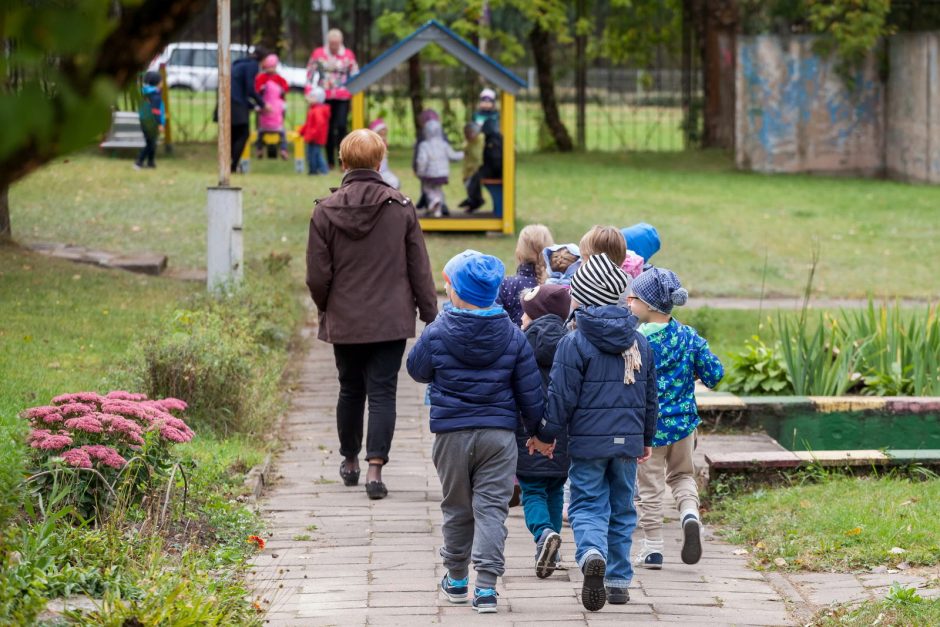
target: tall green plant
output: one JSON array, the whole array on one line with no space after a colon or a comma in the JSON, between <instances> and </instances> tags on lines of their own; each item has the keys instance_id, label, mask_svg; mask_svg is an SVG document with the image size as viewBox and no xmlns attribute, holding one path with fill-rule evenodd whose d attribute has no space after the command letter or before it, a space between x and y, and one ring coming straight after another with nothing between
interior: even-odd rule
<instances>
[{"instance_id":1,"label":"tall green plant","mask_svg":"<svg viewBox=\"0 0 940 627\"><path fill-rule=\"evenodd\" d=\"M805 316L797 320L778 315L776 331L781 342L780 349L796 395L837 396L845 394L854 383L853 376L857 371L861 358L861 352L866 342L846 340L846 336L837 319L826 314L818 316L814 330L810 330Z\"/></svg>"}]
</instances>

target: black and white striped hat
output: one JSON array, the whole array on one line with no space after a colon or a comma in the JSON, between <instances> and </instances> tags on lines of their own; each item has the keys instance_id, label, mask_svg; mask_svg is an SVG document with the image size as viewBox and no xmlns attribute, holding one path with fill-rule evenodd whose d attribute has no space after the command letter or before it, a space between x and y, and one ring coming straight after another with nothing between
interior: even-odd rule
<instances>
[{"instance_id":1,"label":"black and white striped hat","mask_svg":"<svg viewBox=\"0 0 940 627\"><path fill-rule=\"evenodd\" d=\"M606 253L592 255L582 264L570 281L571 295L579 304L587 306L616 305L629 284L629 280L626 274L610 260Z\"/></svg>"}]
</instances>

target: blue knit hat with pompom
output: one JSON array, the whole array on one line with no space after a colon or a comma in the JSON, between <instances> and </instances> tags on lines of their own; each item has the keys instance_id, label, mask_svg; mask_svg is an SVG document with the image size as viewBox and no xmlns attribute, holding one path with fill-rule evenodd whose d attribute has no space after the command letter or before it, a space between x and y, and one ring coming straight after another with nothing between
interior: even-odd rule
<instances>
[{"instance_id":1,"label":"blue knit hat with pompom","mask_svg":"<svg viewBox=\"0 0 940 627\"><path fill-rule=\"evenodd\" d=\"M683 288L677 275L670 270L655 267L645 271L633 280L631 287L633 295L640 299L653 309L665 314L670 314L674 306L681 306L687 303L689 293Z\"/></svg>"}]
</instances>

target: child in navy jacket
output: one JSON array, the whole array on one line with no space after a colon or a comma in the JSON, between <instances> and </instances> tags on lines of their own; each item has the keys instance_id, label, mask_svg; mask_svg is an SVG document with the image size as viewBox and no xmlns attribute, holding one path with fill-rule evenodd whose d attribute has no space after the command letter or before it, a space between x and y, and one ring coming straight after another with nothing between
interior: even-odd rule
<instances>
[{"instance_id":1,"label":"child in navy jacket","mask_svg":"<svg viewBox=\"0 0 940 627\"><path fill-rule=\"evenodd\" d=\"M528 438L533 434L521 428L517 432L517 442L519 446L519 457L516 474L520 486L526 525L536 541L535 571L538 578L548 578L559 565L560 559L558 550L560 546L565 485L568 475L567 434L559 434L552 458L528 454ZM542 378L543 393L547 393L550 372L558 344L567 333L565 322L569 314L571 300L567 288L559 285L541 285L524 292L520 299L522 311L522 326L527 340L532 347Z\"/></svg>"},{"instance_id":2,"label":"child in navy jacket","mask_svg":"<svg viewBox=\"0 0 940 627\"><path fill-rule=\"evenodd\" d=\"M504 572L504 548L507 531L505 524L517 461L515 432L521 416L532 433L543 412L542 382L530 345L502 308L494 304L505 269L501 261L492 256L472 253L454 258L447 267L447 291L452 307L443 311L424 331L406 360L409 374L418 382L429 383L431 433L435 434L432 457L441 482L444 544L440 552L447 571L440 583L441 594L452 603L467 602L471 559L477 574L472 606L480 613L497 612L496 581Z\"/></svg>"},{"instance_id":3,"label":"child in navy jacket","mask_svg":"<svg viewBox=\"0 0 940 627\"><path fill-rule=\"evenodd\" d=\"M637 463L649 459L658 411L655 366L652 352L644 337L636 331L637 319L626 309L617 304L628 283L626 275L603 252L585 261L571 280L571 296L576 305L575 316L576 329L559 342L551 372L546 413L529 447L551 456L558 438L567 431L571 493L569 516L576 543L576 559L583 572L582 603L589 612L601 609L609 597L611 604L626 604L633 572L630 560L631 537L637 522L634 501Z\"/></svg>"}]
</instances>

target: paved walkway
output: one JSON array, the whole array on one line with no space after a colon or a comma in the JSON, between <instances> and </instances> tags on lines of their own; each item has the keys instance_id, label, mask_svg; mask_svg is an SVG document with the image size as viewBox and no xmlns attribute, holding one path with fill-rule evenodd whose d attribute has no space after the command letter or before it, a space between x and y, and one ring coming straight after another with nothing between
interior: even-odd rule
<instances>
[{"instance_id":1,"label":"paved walkway","mask_svg":"<svg viewBox=\"0 0 940 627\"><path fill-rule=\"evenodd\" d=\"M435 586L443 573L437 551L440 544L439 483L430 458L432 441L423 400L424 390L403 373L399 388L399 418L391 461L384 474L391 495L383 501L369 502L362 487L345 488L338 479L334 407L337 389L332 353L327 345L317 342L304 360L298 388L284 426L285 448L277 460L275 485L268 489L261 506L272 531L265 550L256 557L253 586L271 625L383 625L387 624L594 625L627 620L633 623L672 623L688 625L750 624L761 625L795 624L783 597L762 574L747 568L746 556L736 555L734 547L709 536L702 561L693 567L678 563L679 530L675 520L666 525L670 564L663 571L639 571L634 581L628 606L608 606L599 613L585 613L579 601L581 576L573 562L573 542L570 529L564 529L562 554L568 568L543 581L533 573L533 543L524 526L521 508L510 510L506 573L498 585L500 613L496 616L478 616L468 607L440 602Z\"/></svg>"}]
</instances>

